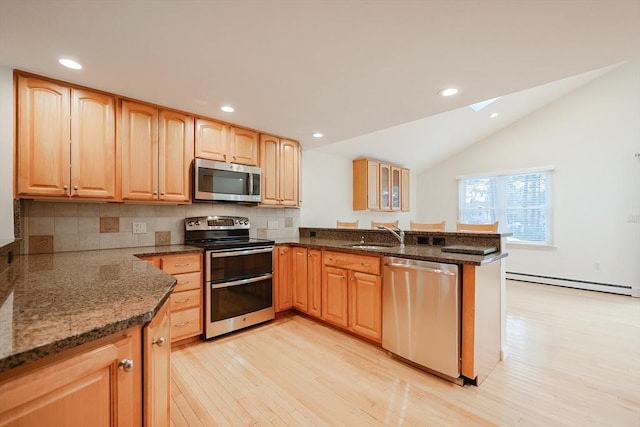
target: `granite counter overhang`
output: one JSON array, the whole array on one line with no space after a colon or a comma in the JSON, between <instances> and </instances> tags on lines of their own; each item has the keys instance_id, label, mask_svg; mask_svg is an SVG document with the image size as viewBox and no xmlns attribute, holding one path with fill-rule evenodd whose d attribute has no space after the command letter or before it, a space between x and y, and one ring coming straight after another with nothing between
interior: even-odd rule
<instances>
[{"instance_id":1,"label":"granite counter overhang","mask_svg":"<svg viewBox=\"0 0 640 427\"><path fill-rule=\"evenodd\" d=\"M509 255L505 252L501 252L499 246L497 252L486 255L475 255L447 252L442 252L442 246L424 245L417 244L407 245L403 248L398 245L376 249L365 249L353 248L350 246L359 243L353 241L317 238L313 237L288 238L276 239L277 244L300 246L318 249L338 250L344 252L381 256L394 256L419 260L455 264L465 264L479 266L494 262Z\"/></svg>"},{"instance_id":2,"label":"granite counter overhang","mask_svg":"<svg viewBox=\"0 0 640 427\"><path fill-rule=\"evenodd\" d=\"M176 283L175 278L155 268L136 256L202 252L200 248L182 245L119 249L18 256L13 264L0 274L0 373L5 371L122 330L149 322L169 296Z\"/></svg>"}]
</instances>

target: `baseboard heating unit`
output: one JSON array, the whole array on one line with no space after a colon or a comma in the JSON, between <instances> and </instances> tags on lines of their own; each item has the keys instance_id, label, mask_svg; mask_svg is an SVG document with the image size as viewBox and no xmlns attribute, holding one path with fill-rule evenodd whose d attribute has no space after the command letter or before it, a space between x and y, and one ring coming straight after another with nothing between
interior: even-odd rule
<instances>
[{"instance_id":1,"label":"baseboard heating unit","mask_svg":"<svg viewBox=\"0 0 640 427\"><path fill-rule=\"evenodd\" d=\"M627 285L620 285L594 282L571 279L553 277L511 272L506 272L506 279L527 282L573 288L611 293L632 296L632 287Z\"/></svg>"}]
</instances>

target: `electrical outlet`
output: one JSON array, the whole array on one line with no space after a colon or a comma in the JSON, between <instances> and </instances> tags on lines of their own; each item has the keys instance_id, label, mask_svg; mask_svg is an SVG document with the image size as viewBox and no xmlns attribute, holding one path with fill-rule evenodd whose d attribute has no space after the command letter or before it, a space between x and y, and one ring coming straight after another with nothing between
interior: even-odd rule
<instances>
[{"instance_id":1,"label":"electrical outlet","mask_svg":"<svg viewBox=\"0 0 640 427\"><path fill-rule=\"evenodd\" d=\"M267 221L267 229L272 229L270 230L277 229L278 229L278 222L277 220L273 220L271 221Z\"/></svg>"},{"instance_id":2,"label":"electrical outlet","mask_svg":"<svg viewBox=\"0 0 640 427\"><path fill-rule=\"evenodd\" d=\"M600 270L601 268L601 266L599 262L594 262L594 270Z\"/></svg>"},{"instance_id":3,"label":"electrical outlet","mask_svg":"<svg viewBox=\"0 0 640 427\"><path fill-rule=\"evenodd\" d=\"M132 229L133 234L145 234L147 231L147 226L146 222L134 222L133 225L133 231Z\"/></svg>"},{"instance_id":4,"label":"electrical outlet","mask_svg":"<svg viewBox=\"0 0 640 427\"><path fill-rule=\"evenodd\" d=\"M634 214L629 214L628 217L628 223L640 223L640 215Z\"/></svg>"}]
</instances>

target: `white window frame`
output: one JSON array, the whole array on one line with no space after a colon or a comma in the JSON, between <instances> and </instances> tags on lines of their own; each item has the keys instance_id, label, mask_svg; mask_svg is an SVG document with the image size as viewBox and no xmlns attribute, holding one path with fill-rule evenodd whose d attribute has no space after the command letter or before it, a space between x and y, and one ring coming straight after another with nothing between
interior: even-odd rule
<instances>
[{"instance_id":1,"label":"white window frame","mask_svg":"<svg viewBox=\"0 0 640 427\"><path fill-rule=\"evenodd\" d=\"M458 222L465 222L463 218L464 196L464 181L471 179L493 178L497 179L497 206L491 206L495 211L495 220L499 221L499 232L509 232L505 228L507 224L506 190L505 185L507 176L520 175L534 173L546 173L548 178L546 182L545 195L546 204L545 208L546 216L545 239L543 242L519 240L511 236L507 237L507 243L519 245L546 246L553 246L553 174L554 168L550 166L545 167L525 169L488 173L463 175L456 177L458 181Z\"/></svg>"}]
</instances>

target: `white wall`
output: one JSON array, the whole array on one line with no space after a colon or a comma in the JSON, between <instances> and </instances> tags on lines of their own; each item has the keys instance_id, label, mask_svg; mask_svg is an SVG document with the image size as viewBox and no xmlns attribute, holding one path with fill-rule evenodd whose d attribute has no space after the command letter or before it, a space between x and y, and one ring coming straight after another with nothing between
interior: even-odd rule
<instances>
[{"instance_id":1,"label":"white wall","mask_svg":"<svg viewBox=\"0 0 640 427\"><path fill-rule=\"evenodd\" d=\"M449 224L455 224L457 217L457 176L466 174L503 171L551 165L555 167L553 182L554 211L553 220L554 244L552 248L518 247L510 244L506 271L613 284L634 286L636 294L640 283L640 224L627 222L630 214L640 215L640 159L634 156L640 152L640 60L624 65L534 113L419 175L418 180L418 217L445 218ZM600 263L600 270L595 269L595 263Z\"/></svg>"},{"instance_id":2,"label":"white wall","mask_svg":"<svg viewBox=\"0 0 640 427\"><path fill-rule=\"evenodd\" d=\"M14 239L13 208L13 152L14 146L13 142L14 122L13 99L13 72L11 68L0 67L0 181L0 239Z\"/></svg>"},{"instance_id":3,"label":"white wall","mask_svg":"<svg viewBox=\"0 0 640 427\"><path fill-rule=\"evenodd\" d=\"M302 206L300 214L300 225L304 227L336 227L336 220L349 221L359 220L359 228L370 228L370 220L383 221L393 221L398 220L401 228L408 229L410 220L414 218L415 208L415 175L412 171L410 191L412 199L410 212L385 212L353 211L352 204L353 185L352 178L352 159L340 157L315 150L303 150L302 161Z\"/></svg>"}]
</instances>

